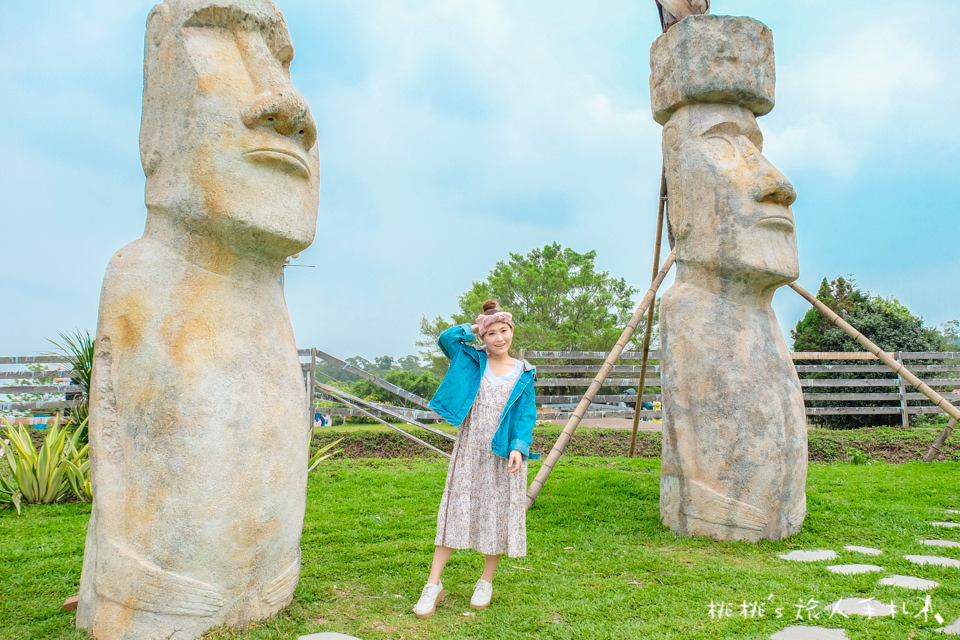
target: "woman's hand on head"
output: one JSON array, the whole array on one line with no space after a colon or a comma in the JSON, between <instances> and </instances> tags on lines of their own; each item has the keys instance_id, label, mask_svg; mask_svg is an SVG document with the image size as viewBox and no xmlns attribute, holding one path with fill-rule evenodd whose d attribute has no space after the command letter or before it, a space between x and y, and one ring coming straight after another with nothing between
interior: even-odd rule
<instances>
[{"instance_id":1,"label":"woman's hand on head","mask_svg":"<svg viewBox=\"0 0 960 640\"><path fill-rule=\"evenodd\" d=\"M508 473L514 473L520 470L523 458L522 453L518 450L514 450L510 452L508 463Z\"/></svg>"},{"instance_id":2,"label":"woman's hand on head","mask_svg":"<svg viewBox=\"0 0 960 640\"><path fill-rule=\"evenodd\" d=\"M477 324L471 324L471 329L473 333L475 336L479 336L479 328Z\"/></svg>"}]
</instances>

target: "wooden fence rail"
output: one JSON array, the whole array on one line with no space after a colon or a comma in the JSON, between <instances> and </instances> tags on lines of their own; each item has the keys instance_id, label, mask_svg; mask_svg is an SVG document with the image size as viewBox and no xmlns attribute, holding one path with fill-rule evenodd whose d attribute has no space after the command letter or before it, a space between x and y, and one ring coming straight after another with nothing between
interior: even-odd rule
<instances>
[{"instance_id":1,"label":"wooden fence rail","mask_svg":"<svg viewBox=\"0 0 960 640\"><path fill-rule=\"evenodd\" d=\"M872 353L801 352L792 354L803 391L807 416L855 415L900 415L902 423L907 427L910 415L942 413L942 409L932 404L925 396L907 385ZM537 398L541 418L562 419L573 412L573 405L581 398L576 394L591 383L606 353L600 352L527 351L520 354L535 365L538 371ZM642 360L642 352L624 352L604 382L605 394L598 395L585 418L631 418L637 401L636 394L623 392L638 386L640 365L630 362ZM952 400L956 396L955 406L960 403L960 373L960 352L899 352L896 357L909 370ZM652 403L661 401L659 352L651 351L646 369L645 388L640 401ZM661 417L661 411L640 411L641 417ZM850 374L862 374L851 379Z\"/></svg>"},{"instance_id":2,"label":"wooden fence rail","mask_svg":"<svg viewBox=\"0 0 960 640\"><path fill-rule=\"evenodd\" d=\"M904 425L908 425L910 415L942 413L942 409L932 404L922 393L916 392L871 353L802 352L791 354L801 380L807 416L851 415L900 415ZM62 355L0 357L0 411L53 411L71 406L69 396L81 390L69 381L69 361ZM536 365L538 374L536 402L540 419L560 420L570 415L608 354L595 351L531 351L519 354ZM637 398L636 393L623 393L639 385L641 352L623 352L584 418L618 417L631 419ZM960 406L960 352L898 352L897 359L908 369L956 405ZM426 400L354 367L318 349L300 349L299 353L308 383L314 382L309 371L320 357L416 404L416 409L393 408L416 420L429 420L438 418L428 407ZM659 388L661 369L659 352L651 350L646 370L645 389L640 402L660 402L662 398ZM365 414L355 409L344 407L323 409L325 414L349 416ZM38 401L3 401L10 394L34 394L46 396ZM661 411L646 409L639 412L642 418L660 418ZM28 370L24 365L45 365L41 370ZM850 379L849 374L865 374Z\"/></svg>"}]
</instances>

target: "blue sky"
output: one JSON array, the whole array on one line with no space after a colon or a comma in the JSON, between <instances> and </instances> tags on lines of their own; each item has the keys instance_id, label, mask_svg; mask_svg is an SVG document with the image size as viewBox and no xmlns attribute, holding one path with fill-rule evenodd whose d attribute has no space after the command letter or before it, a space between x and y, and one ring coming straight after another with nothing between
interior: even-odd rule
<instances>
[{"instance_id":1,"label":"blue sky","mask_svg":"<svg viewBox=\"0 0 960 640\"><path fill-rule=\"evenodd\" d=\"M457 308L457 297L501 260L554 241L583 252L596 248L598 266L644 290L649 283L660 164L660 129L649 115L648 50L660 29L653 0L606 0L601 3L549 0L280 0L297 50L291 73L317 119L323 183L316 243L296 261L316 268L287 269L286 295L299 345L319 347L342 357L413 354L421 316L448 315ZM794 182L802 285L814 291L823 277L854 274L861 286L876 294L895 297L933 326L958 317L960 203L960 84L956 80L960 3L950 0L925 2L922 12L895 0L775 2L755 0L713 0L713 13L754 16L773 29L777 61L777 105L761 122L767 157ZM142 234L145 213L138 147L144 23L152 2L96 0L88 2L8 2L0 5L0 115L7 124L0 132L0 237L4 248L0 282L3 304L0 356L46 352L58 331L95 328L100 282L111 254ZM774 300L781 326L791 328L808 307L795 293L782 288Z\"/></svg>"}]
</instances>

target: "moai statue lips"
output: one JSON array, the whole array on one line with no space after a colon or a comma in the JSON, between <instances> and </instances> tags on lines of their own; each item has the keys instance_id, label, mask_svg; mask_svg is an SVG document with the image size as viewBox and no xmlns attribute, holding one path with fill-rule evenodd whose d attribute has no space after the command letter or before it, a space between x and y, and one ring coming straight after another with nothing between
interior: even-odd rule
<instances>
[{"instance_id":1,"label":"moai statue lips","mask_svg":"<svg viewBox=\"0 0 960 640\"><path fill-rule=\"evenodd\" d=\"M214 625L242 625L272 615L291 601L299 577L301 529L304 518L309 417L297 350L279 279L284 259L310 245L315 232L320 176L315 124L303 99L290 82L289 65L294 51L280 10L267 0L169 0L153 8L147 23L141 153L146 177L147 224L143 237L122 248L112 259L103 282L91 396L90 435L94 498L84 557L77 622L99 639L195 638Z\"/></svg>"},{"instance_id":2,"label":"moai statue lips","mask_svg":"<svg viewBox=\"0 0 960 640\"><path fill-rule=\"evenodd\" d=\"M805 515L806 419L799 381L770 304L775 289L799 277L794 217L790 208L796 197L792 184L762 155L762 137L755 119L773 107L773 48L769 29L752 19L726 16L692 16L680 21L654 43L651 54L654 119L664 125L663 146L668 186L668 222L678 266L676 283L663 295L660 312L663 371L664 430L661 484L661 520L679 534L738 540L781 539L799 531Z\"/></svg>"}]
</instances>

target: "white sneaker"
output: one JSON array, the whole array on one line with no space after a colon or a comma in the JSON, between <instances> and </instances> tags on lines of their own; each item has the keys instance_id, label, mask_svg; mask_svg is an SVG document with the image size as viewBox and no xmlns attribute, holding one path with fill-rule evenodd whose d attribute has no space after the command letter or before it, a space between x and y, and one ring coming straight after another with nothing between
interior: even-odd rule
<instances>
[{"instance_id":1,"label":"white sneaker","mask_svg":"<svg viewBox=\"0 0 960 640\"><path fill-rule=\"evenodd\" d=\"M490 605L492 597L492 583L486 581L481 578L476 584L474 592L470 602L470 607L473 609L485 609Z\"/></svg>"},{"instance_id":2,"label":"white sneaker","mask_svg":"<svg viewBox=\"0 0 960 640\"><path fill-rule=\"evenodd\" d=\"M428 582L424 587L419 600L415 606L413 611L417 617L423 619L431 617L435 612L437 604L443 599L444 593L442 582L438 585L434 585Z\"/></svg>"}]
</instances>

